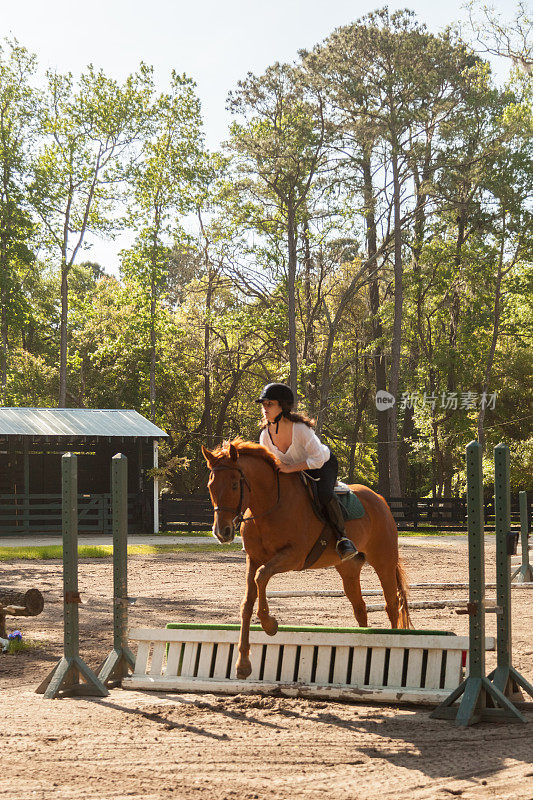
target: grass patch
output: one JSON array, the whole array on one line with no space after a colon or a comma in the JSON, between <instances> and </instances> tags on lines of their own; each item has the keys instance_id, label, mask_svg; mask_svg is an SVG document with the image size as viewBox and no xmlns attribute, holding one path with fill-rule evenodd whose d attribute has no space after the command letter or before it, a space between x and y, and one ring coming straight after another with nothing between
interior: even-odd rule
<instances>
[{"instance_id":1,"label":"grass patch","mask_svg":"<svg viewBox=\"0 0 533 800\"><path fill-rule=\"evenodd\" d=\"M234 543L223 545L214 542L203 544L164 544L142 545L128 545L128 555L149 555L171 553L190 553L223 552L227 550L240 551L243 546L239 543ZM63 555L63 549L61 545L49 546L9 547L0 547L0 561L25 560L61 560ZM91 546L80 545L78 549L78 558L106 558L112 556L113 549L111 545Z\"/></svg>"},{"instance_id":2,"label":"grass patch","mask_svg":"<svg viewBox=\"0 0 533 800\"><path fill-rule=\"evenodd\" d=\"M133 555L161 554L168 553L194 553L217 552L222 553L227 550L238 551L242 551L242 545L239 541L228 544L220 544L215 541L203 544L185 544L137 545L128 545L128 554Z\"/></svg>"},{"instance_id":3,"label":"grass patch","mask_svg":"<svg viewBox=\"0 0 533 800\"><path fill-rule=\"evenodd\" d=\"M179 537L195 537L210 538L212 535L210 531L206 530L168 530L166 531L160 531L156 534L152 534L154 535L164 537L174 536Z\"/></svg>"},{"instance_id":4,"label":"grass patch","mask_svg":"<svg viewBox=\"0 0 533 800\"><path fill-rule=\"evenodd\" d=\"M26 651L38 649L44 647L44 643L40 642L30 639L23 639L21 640L11 640L8 649L4 654L15 654Z\"/></svg>"},{"instance_id":5,"label":"grass patch","mask_svg":"<svg viewBox=\"0 0 533 800\"><path fill-rule=\"evenodd\" d=\"M443 536L463 536L467 534L467 530L461 531L453 531L433 529L428 530L406 531L399 531L399 537L421 537L436 536L434 537Z\"/></svg>"}]
</instances>

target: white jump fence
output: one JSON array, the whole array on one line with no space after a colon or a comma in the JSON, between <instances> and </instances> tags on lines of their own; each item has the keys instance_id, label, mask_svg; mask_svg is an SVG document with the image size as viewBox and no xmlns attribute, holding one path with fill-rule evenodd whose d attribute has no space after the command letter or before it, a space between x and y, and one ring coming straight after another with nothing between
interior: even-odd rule
<instances>
[{"instance_id":1,"label":"white jump fence","mask_svg":"<svg viewBox=\"0 0 533 800\"><path fill-rule=\"evenodd\" d=\"M465 674L464 662L469 646L469 638L436 632L395 631L341 628L280 627L275 637L269 637L257 626L252 626L250 633L250 657L253 674L246 680L237 680L235 674L239 625L215 625L171 624L165 629L130 629L130 638L138 643L134 672L122 682L124 688L175 692L256 693L317 697L336 699L390 702L438 703L459 685ZM486 649L495 649L494 639L486 637Z\"/></svg>"}]
</instances>

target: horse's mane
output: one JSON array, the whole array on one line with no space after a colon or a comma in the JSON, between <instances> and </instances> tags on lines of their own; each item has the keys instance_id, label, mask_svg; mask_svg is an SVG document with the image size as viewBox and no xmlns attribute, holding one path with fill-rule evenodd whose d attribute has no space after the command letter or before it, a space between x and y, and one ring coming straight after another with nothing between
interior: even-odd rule
<instances>
[{"instance_id":1,"label":"horse's mane","mask_svg":"<svg viewBox=\"0 0 533 800\"><path fill-rule=\"evenodd\" d=\"M213 455L219 458L226 457L230 458L230 446L233 445L240 455L247 455L262 458L268 462L273 468L277 468L279 464L278 460L274 454L261 444L256 443L244 440L239 436L231 441L225 441L213 450Z\"/></svg>"}]
</instances>

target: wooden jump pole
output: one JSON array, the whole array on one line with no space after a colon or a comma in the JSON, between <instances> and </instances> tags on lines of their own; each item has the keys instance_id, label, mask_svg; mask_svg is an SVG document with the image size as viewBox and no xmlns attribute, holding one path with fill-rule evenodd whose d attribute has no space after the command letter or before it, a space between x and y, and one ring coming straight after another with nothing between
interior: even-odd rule
<instances>
[{"instance_id":1,"label":"wooden jump pole","mask_svg":"<svg viewBox=\"0 0 533 800\"><path fill-rule=\"evenodd\" d=\"M504 612L497 617L497 668L489 675L494 686L508 698L522 700L521 688L533 697L533 687L512 665L511 585L510 562L511 555L516 549L517 535L510 532L510 455L508 445L500 444L494 448L495 477L495 508L496 546L497 602Z\"/></svg>"},{"instance_id":2,"label":"wooden jump pole","mask_svg":"<svg viewBox=\"0 0 533 800\"><path fill-rule=\"evenodd\" d=\"M300 590L290 589L286 590L272 591L267 593L268 599L280 598L303 597L345 597L345 593L341 590L329 590L325 589L311 590ZM409 590L469 590L469 583L424 583L422 584L413 584L409 586ZM378 597L383 596L383 590L361 590L362 597ZM512 589L533 589L533 584L527 584L514 583L510 585ZM485 584L485 589L496 589L496 583ZM412 609L413 605L411 601L408 606ZM463 604L467 601L463 600Z\"/></svg>"},{"instance_id":3,"label":"wooden jump pole","mask_svg":"<svg viewBox=\"0 0 533 800\"><path fill-rule=\"evenodd\" d=\"M507 469L501 469L505 464L495 448L495 488L497 565L498 637L498 662L503 667L509 661L506 673L500 672L498 684L492 683L485 673L485 551L484 535L482 449L480 443L473 441L466 447L467 508L468 530L468 571L470 580L469 601L466 612L469 616L470 675L429 715L437 719L453 719L457 725L466 726L482 721L503 720L511 722L526 722L525 718L505 695L504 690L508 682L510 662L510 575L508 547L510 525L509 508L509 451L507 447ZM499 557L505 548L505 558ZM460 705L454 705L460 697Z\"/></svg>"},{"instance_id":4,"label":"wooden jump pole","mask_svg":"<svg viewBox=\"0 0 533 800\"><path fill-rule=\"evenodd\" d=\"M519 494L521 537L521 563L511 576L511 580L516 579L516 584L523 585L533 584L533 568L529 561L529 545L528 541L529 533L528 507L527 502L527 492L522 490Z\"/></svg>"},{"instance_id":5,"label":"wooden jump pole","mask_svg":"<svg viewBox=\"0 0 533 800\"><path fill-rule=\"evenodd\" d=\"M49 699L58 697L60 693L67 695L81 695L106 696L110 693L93 672L79 656L79 612L78 605L81 601L78 588L78 521L77 456L72 453L67 453L62 456L62 534L63 542L64 652L63 657L37 689L37 693L43 693L45 698ZM84 679L85 683L80 683L80 677Z\"/></svg>"},{"instance_id":6,"label":"wooden jump pole","mask_svg":"<svg viewBox=\"0 0 533 800\"><path fill-rule=\"evenodd\" d=\"M127 547L128 525L128 471L127 456L117 453L112 459L112 518L113 540L113 612L114 634L113 649L104 662L99 672L99 680L106 685L120 685L121 680L134 668L135 659L128 645Z\"/></svg>"}]
</instances>

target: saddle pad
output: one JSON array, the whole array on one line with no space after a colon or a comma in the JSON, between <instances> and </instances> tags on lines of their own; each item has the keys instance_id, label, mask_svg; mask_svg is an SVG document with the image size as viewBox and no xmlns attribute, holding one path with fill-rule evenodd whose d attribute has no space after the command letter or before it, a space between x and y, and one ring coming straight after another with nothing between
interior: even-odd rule
<instances>
[{"instance_id":1,"label":"saddle pad","mask_svg":"<svg viewBox=\"0 0 533 800\"><path fill-rule=\"evenodd\" d=\"M336 495L345 494L351 492L349 485L341 481L337 481L337 482L334 488L334 491Z\"/></svg>"},{"instance_id":2,"label":"saddle pad","mask_svg":"<svg viewBox=\"0 0 533 800\"><path fill-rule=\"evenodd\" d=\"M350 520L359 519L365 515L365 510L359 498L351 489L349 492L337 493L337 498L339 502L345 519Z\"/></svg>"}]
</instances>

